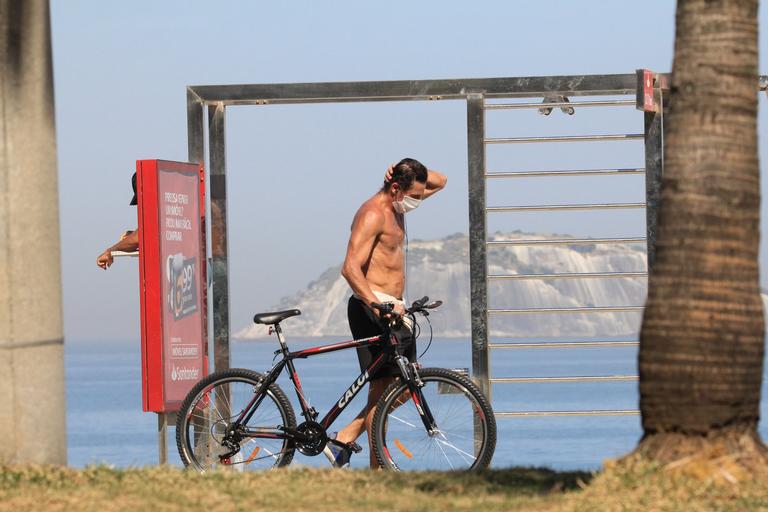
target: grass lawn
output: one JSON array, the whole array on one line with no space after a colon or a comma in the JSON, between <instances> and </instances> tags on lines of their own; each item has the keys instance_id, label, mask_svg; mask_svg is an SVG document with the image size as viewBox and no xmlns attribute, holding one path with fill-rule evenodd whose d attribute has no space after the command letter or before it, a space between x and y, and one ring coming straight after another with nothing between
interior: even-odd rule
<instances>
[{"instance_id":1,"label":"grass lawn","mask_svg":"<svg viewBox=\"0 0 768 512\"><path fill-rule=\"evenodd\" d=\"M426 511L432 512L521 510L526 511L737 511L768 510L768 487L756 483L710 484L671 473L651 464L638 463L613 468L596 475L584 472L556 472L545 469L519 468L474 473L406 473L372 472L367 470L291 469L252 474L227 472L203 475L168 467L117 470L96 466L81 470L38 466L0 466L0 511L183 511L331 511L338 512L371 510Z\"/></svg>"}]
</instances>

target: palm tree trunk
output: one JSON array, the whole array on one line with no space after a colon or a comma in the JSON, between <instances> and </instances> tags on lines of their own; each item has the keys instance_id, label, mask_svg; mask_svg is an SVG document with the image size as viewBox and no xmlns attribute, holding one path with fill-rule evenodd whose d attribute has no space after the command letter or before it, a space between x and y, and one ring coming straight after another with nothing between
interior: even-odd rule
<instances>
[{"instance_id":1,"label":"palm tree trunk","mask_svg":"<svg viewBox=\"0 0 768 512\"><path fill-rule=\"evenodd\" d=\"M757 101L758 63L757 0L678 0L675 47L669 113L665 118L665 163L655 267L649 279L649 291L640 338L640 404L644 435L639 447L642 452L662 461L692 454L714 440L735 451L747 441L761 453L764 449L757 434L764 351L764 325L758 267L760 186L757 150Z\"/></svg>"}]
</instances>

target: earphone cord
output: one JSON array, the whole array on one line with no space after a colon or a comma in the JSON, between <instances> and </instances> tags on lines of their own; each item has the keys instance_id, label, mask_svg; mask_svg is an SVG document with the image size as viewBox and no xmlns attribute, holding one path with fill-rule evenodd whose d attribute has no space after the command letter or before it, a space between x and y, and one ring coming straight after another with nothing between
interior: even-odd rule
<instances>
[{"instance_id":1,"label":"earphone cord","mask_svg":"<svg viewBox=\"0 0 768 512\"><path fill-rule=\"evenodd\" d=\"M408 236L406 215L404 213L403 218L405 238L405 254L404 277L404 283L403 302L407 305L407 299L408 295L407 291L408 285L407 277L408 267L408 253L409 243Z\"/></svg>"},{"instance_id":2,"label":"earphone cord","mask_svg":"<svg viewBox=\"0 0 768 512\"><path fill-rule=\"evenodd\" d=\"M405 257L404 280L404 292L403 297L404 303L407 299L407 279L408 257L408 242L407 221L405 215L403 217L404 223L405 239L406 243L405 248ZM419 359L425 355L431 346L433 338L433 330L428 316L425 316L429 326L430 332L430 336L428 344L421 354L417 359ZM420 336L421 330L419 325L416 321L415 315L411 315L414 328L413 337L414 341Z\"/></svg>"}]
</instances>

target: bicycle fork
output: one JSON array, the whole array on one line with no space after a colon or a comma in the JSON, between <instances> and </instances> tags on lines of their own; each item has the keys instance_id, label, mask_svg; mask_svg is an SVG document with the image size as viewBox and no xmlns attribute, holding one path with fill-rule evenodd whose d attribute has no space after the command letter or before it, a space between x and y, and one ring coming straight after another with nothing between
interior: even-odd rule
<instances>
[{"instance_id":1,"label":"bicycle fork","mask_svg":"<svg viewBox=\"0 0 768 512\"><path fill-rule=\"evenodd\" d=\"M437 425L426 401L423 396L422 389L424 385L420 378L416 363L411 363L403 356L397 356L396 362L405 380L413 402L419 414L423 424L429 436L432 437L439 434L439 430Z\"/></svg>"}]
</instances>

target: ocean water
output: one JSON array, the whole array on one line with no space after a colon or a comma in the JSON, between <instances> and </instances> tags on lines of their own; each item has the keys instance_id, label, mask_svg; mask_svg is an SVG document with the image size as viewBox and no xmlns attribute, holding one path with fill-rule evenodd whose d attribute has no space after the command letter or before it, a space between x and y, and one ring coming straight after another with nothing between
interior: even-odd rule
<instances>
[{"instance_id":1,"label":"ocean water","mask_svg":"<svg viewBox=\"0 0 768 512\"><path fill-rule=\"evenodd\" d=\"M65 347L68 447L69 464L76 467L99 463L120 467L154 465L158 459L156 414L141 412L140 344L138 340L120 342L68 342ZM496 467L523 466L545 466L557 469L598 469L605 459L618 457L632 450L641 435L640 416L608 417L499 418L497 446L492 465ZM636 409L638 400L637 382L594 383L498 384L492 388L492 401L495 411L531 410ZM636 374L636 348L602 348L518 350L493 351L491 361L492 375L516 377ZM359 373L355 350L346 350L295 362L305 393L322 417ZM231 347L232 366L264 372L270 367L277 341L270 338L256 341L233 341ZM468 340L435 339L426 355L421 358L423 366L471 368L471 348ZM341 428L358 413L364 402L366 393L360 393L333 426ZM292 351L340 340L336 337L297 341L288 337ZM293 463L308 466L329 467L324 456L307 457L297 453ZM175 439L175 428L168 428L169 463L180 465ZM364 435L360 440L363 452L352 457L352 467L367 467L367 442ZM768 416L768 379L764 378L760 417ZM289 380L283 376L279 382L298 412L298 405ZM761 421L759 429L763 439L768 438L768 423ZM419 353L427 344L419 340Z\"/></svg>"}]
</instances>

